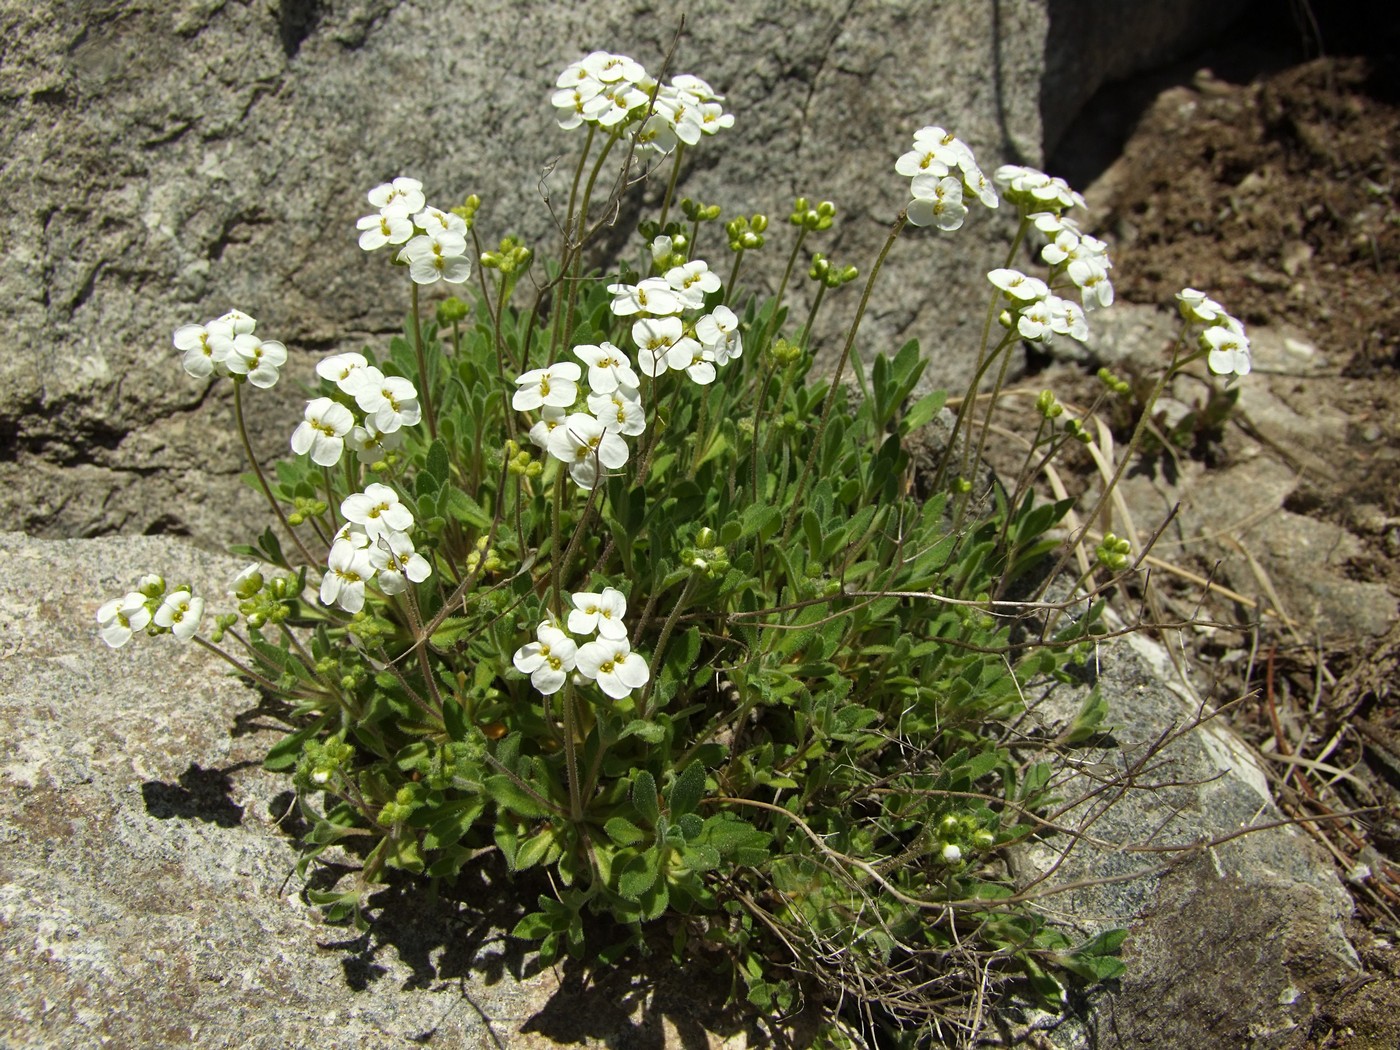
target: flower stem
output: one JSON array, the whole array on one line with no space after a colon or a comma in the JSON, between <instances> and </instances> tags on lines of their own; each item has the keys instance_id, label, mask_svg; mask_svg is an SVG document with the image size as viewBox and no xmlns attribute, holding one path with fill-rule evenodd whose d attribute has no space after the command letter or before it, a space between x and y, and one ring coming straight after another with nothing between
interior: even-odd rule
<instances>
[{"instance_id":1,"label":"flower stem","mask_svg":"<svg viewBox=\"0 0 1400 1050\"><path fill-rule=\"evenodd\" d=\"M868 305L876 281L890 250L907 222L907 213L902 211L893 224L867 279L857 311L851 325L836 369L830 381L830 386L810 451L790 507L781 542L787 544L795 525L802 497L820 451L824 434L840 388L840 382L853 347L858 329Z\"/></svg>"},{"instance_id":2,"label":"flower stem","mask_svg":"<svg viewBox=\"0 0 1400 1050\"><path fill-rule=\"evenodd\" d=\"M263 493L279 521L304 558L307 565L314 566L319 565L319 561L311 555L289 523L278 502L274 497L264 474L251 446L242 409L241 389L242 383L234 382L234 406L237 429L246 455Z\"/></svg>"},{"instance_id":3,"label":"flower stem","mask_svg":"<svg viewBox=\"0 0 1400 1050\"><path fill-rule=\"evenodd\" d=\"M420 399L428 429L430 441L437 438L437 427L431 392L431 376L429 375L422 334L420 315L419 286L416 282L411 282L411 304L413 324L414 346L420 380Z\"/></svg>"},{"instance_id":4,"label":"flower stem","mask_svg":"<svg viewBox=\"0 0 1400 1050\"><path fill-rule=\"evenodd\" d=\"M638 718L644 721L649 715L649 702L660 670L660 666L676 622L687 604L697 578L693 572L688 578L678 599L665 622L653 653L649 671L649 677L638 706Z\"/></svg>"},{"instance_id":5,"label":"flower stem","mask_svg":"<svg viewBox=\"0 0 1400 1050\"><path fill-rule=\"evenodd\" d=\"M682 158L685 151L685 146L682 142L676 148L671 176L667 186L663 202L658 225L663 232L668 218L679 176Z\"/></svg>"}]
</instances>

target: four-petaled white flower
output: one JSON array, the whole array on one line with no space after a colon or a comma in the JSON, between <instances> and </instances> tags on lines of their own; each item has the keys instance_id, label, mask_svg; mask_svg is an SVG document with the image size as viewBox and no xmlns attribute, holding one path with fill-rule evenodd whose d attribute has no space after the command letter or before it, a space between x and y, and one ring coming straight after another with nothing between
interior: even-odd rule
<instances>
[{"instance_id":1,"label":"four-petaled white flower","mask_svg":"<svg viewBox=\"0 0 1400 1050\"><path fill-rule=\"evenodd\" d=\"M574 608L569 612L567 623L569 631L576 635L588 635L596 632L600 638L614 640L627 638L627 628L623 622L626 612L626 598L619 590L606 586L601 593L587 592L577 592L571 595L571 602Z\"/></svg>"},{"instance_id":2,"label":"four-petaled white flower","mask_svg":"<svg viewBox=\"0 0 1400 1050\"><path fill-rule=\"evenodd\" d=\"M693 355L692 351L700 348L698 342L692 338L684 335L685 327L679 317L645 318L634 323L631 331L632 337L638 348L637 362L642 373L655 378L667 372L672 351L676 350L676 359L690 361Z\"/></svg>"},{"instance_id":3,"label":"four-petaled white flower","mask_svg":"<svg viewBox=\"0 0 1400 1050\"><path fill-rule=\"evenodd\" d=\"M442 229L435 232L418 235L409 240L400 252L400 258L409 264L410 278L419 285L429 285L441 280L451 283L464 283L471 275L471 261L467 255L464 235L451 230Z\"/></svg>"},{"instance_id":4,"label":"four-petaled white flower","mask_svg":"<svg viewBox=\"0 0 1400 1050\"><path fill-rule=\"evenodd\" d=\"M370 561L377 572L376 578L380 589L384 594L391 595L401 593L407 589L409 582L420 583L427 579L431 572L431 566L423 556L415 551L412 540L407 534L400 531L378 536L368 549Z\"/></svg>"},{"instance_id":5,"label":"four-petaled white flower","mask_svg":"<svg viewBox=\"0 0 1400 1050\"><path fill-rule=\"evenodd\" d=\"M341 505L341 514L349 522L361 526L371 539L393 532L403 532L412 528L414 520L411 510L401 502L398 493L388 486L380 483L370 483L363 492L346 496Z\"/></svg>"},{"instance_id":6,"label":"four-petaled white flower","mask_svg":"<svg viewBox=\"0 0 1400 1050\"><path fill-rule=\"evenodd\" d=\"M96 615L102 640L111 648L118 648L126 644L135 632L144 629L151 621L152 617L146 603L146 597L138 591L133 591L120 598L113 599L103 604L98 610Z\"/></svg>"},{"instance_id":7,"label":"four-petaled white flower","mask_svg":"<svg viewBox=\"0 0 1400 1050\"><path fill-rule=\"evenodd\" d=\"M1201 346L1207 350L1207 364L1212 372L1219 375L1249 375L1252 366L1248 339L1238 321L1226 315L1225 322L1210 326L1201 334Z\"/></svg>"},{"instance_id":8,"label":"four-petaled white flower","mask_svg":"<svg viewBox=\"0 0 1400 1050\"><path fill-rule=\"evenodd\" d=\"M175 330L173 337L174 346L184 352L182 364L186 372L194 378L205 379L216 373L226 376L227 370L223 365L223 360L235 334L231 324L216 319L203 324L187 324Z\"/></svg>"},{"instance_id":9,"label":"four-petaled white flower","mask_svg":"<svg viewBox=\"0 0 1400 1050\"><path fill-rule=\"evenodd\" d=\"M422 417L416 389L408 379L396 376L386 376L375 366L353 370L341 383L341 388L354 397L359 408L366 413L367 419L372 418L379 433L387 435L403 427L416 425Z\"/></svg>"},{"instance_id":10,"label":"four-petaled white flower","mask_svg":"<svg viewBox=\"0 0 1400 1050\"><path fill-rule=\"evenodd\" d=\"M536 632L536 640L518 649L513 656L513 663L517 670L530 675L532 683L541 694L550 695L558 691L566 682L568 673L574 669L579 648L575 642L552 621L547 620L540 623Z\"/></svg>"},{"instance_id":11,"label":"four-petaled white flower","mask_svg":"<svg viewBox=\"0 0 1400 1050\"><path fill-rule=\"evenodd\" d=\"M605 428L626 436L637 436L643 433L646 427L645 411L641 403L639 391L626 387L619 387L608 394L590 394L587 399L588 409L602 424ZM530 438L542 448L547 447L545 440L537 439L536 430L549 424L542 434L547 439L548 431L564 419L563 410L553 410L559 413L558 418L549 423L549 417L531 429Z\"/></svg>"},{"instance_id":12,"label":"four-petaled white flower","mask_svg":"<svg viewBox=\"0 0 1400 1050\"><path fill-rule=\"evenodd\" d=\"M566 409L572 406L577 396L577 383L582 374L579 365L572 362L557 362L548 367L530 370L517 377L515 382L518 387L512 398L512 407L518 411L530 411L543 406L552 406Z\"/></svg>"},{"instance_id":13,"label":"four-petaled white flower","mask_svg":"<svg viewBox=\"0 0 1400 1050\"><path fill-rule=\"evenodd\" d=\"M354 416L345 406L326 397L310 400L306 407L303 420L295 429L291 438L291 449L298 455L310 454L311 461L322 466L331 466L339 462L343 452L345 435L354 427Z\"/></svg>"},{"instance_id":14,"label":"four-petaled white flower","mask_svg":"<svg viewBox=\"0 0 1400 1050\"><path fill-rule=\"evenodd\" d=\"M597 345L582 344L573 348L573 353L589 367L588 382L591 389L598 394L608 394L623 386L635 389L639 387L639 379L623 351L611 343L604 341Z\"/></svg>"},{"instance_id":15,"label":"four-petaled white flower","mask_svg":"<svg viewBox=\"0 0 1400 1050\"><path fill-rule=\"evenodd\" d=\"M906 212L909 221L917 226L935 225L946 231L955 231L961 227L968 211L963 202L963 186L960 179L951 175L940 177L930 173L922 173L913 177L911 189L913 199L907 207Z\"/></svg>"},{"instance_id":16,"label":"four-petaled white flower","mask_svg":"<svg viewBox=\"0 0 1400 1050\"><path fill-rule=\"evenodd\" d=\"M639 655L631 651L629 643L625 637L617 639L601 638L578 647L576 659L578 671L585 677L595 681L607 696L620 700L646 684L650 677L648 665Z\"/></svg>"},{"instance_id":17,"label":"four-petaled white flower","mask_svg":"<svg viewBox=\"0 0 1400 1050\"><path fill-rule=\"evenodd\" d=\"M710 270L706 262L696 259L668 269L665 274L665 278L670 287L675 291L685 309L703 309L705 296L720 289L721 285L719 276Z\"/></svg>"},{"instance_id":18,"label":"four-petaled white flower","mask_svg":"<svg viewBox=\"0 0 1400 1050\"><path fill-rule=\"evenodd\" d=\"M398 177L369 191L368 196L369 203L381 211L407 215L421 211L425 203L421 181L406 177Z\"/></svg>"},{"instance_id":19,"label":"four-petaled white flower","mask_svg":"<svg viewBox=\"0 0 1400 1050\"><path fill-rule=\"evenodd\" d=\"M1048 286L1041 280L1024 274L1014 269L1000 268L988 272L988 280L1004 292L1006 296L1018 304L1026 304L1043 298L1049 294Z\"/></svg>"},{"instance_id":20,"label":"four-petaled white flower","mask_svg":"<svg viewBox=\"0 0 1400 1050\"><path fill-rule=\"evenodd\" d=\"M269 340L265 341L250 333L240 333L233 337L232 344L223 362L231 374L244 376L250 384L261 389L271 388L277 382L279 375L278 369L287 361L286 347L281 343Z\"/></svg>"},{"instance_id":21,"label":"four-petaled white flower","mask_svg":"<svg viewBox=\"0 0 1400 1050\"><path fill-rule=\"evenodd\" d=\"M401 429L385 433L379 430L372 416L365 420L363 425L357 425L345 436L345 443L356 453L360 463L371 464L384 459L387 451L402 446L404 434Z\"/></svg>"},{"instance_id":22,"label":"four-petaled white flower","mask_svg":"<svg viewBox=\"0 0 1400 1050\"><path fill-rule=\"evenodd\" d=\"M360 248L366 251L373 251L385 246L403 244L414 235L414 222L405 211L381 211L374 214L362 217L356 222L356 228L361 231L358 241Z\"/></svg>"},{"instance_id":23,"label":"four-petaled white flower","mask_svg":"<svg viewBox=\"0 0 1400 1050\"><path fill-rule=\"evenodd\" d=\"M619 433L606 428L600 420L586 413L572 413L548 434L548 453L569 466L571 477L580 488L591 490L596 483L601 469L611 470L619 468L626 463L629 453L627 445Z\"/></svg>"},{"instance_id":24,"label":"four-petaled white flower","mask_svg":"<svg viewBox=\"0 0 1400 1050\"><path fill-rule=\"evenodd\" d=\"M664 277L651 277L643 280L638 285L610 284L606 290L615 297L609 308L615 316L629 316L637 314L649 314L655 316L668 316L679 312L682 308L681 298Z\"/></svg>"},{"instance_id":25,"label":"four-petaled white flower","mask_svg":"<svg viewBox=\"0 0 1400 1050\"><path fill-rule=\"evenodd\" d=\"M373 576L375 570L370 558L370 538L364 529L347 524L337 534L328 554L328 566L321 583L319 595L321 603L328 606L335 605L347 612L356 613L363 608L365 600L365 585Z\"/></svg>"},{"instance_id":26,"label":"four-petaled white flower","mask_svg":"<svg viewBox=\"0 0 1400 1050\"><path fill-rule=\"evenodd\" d=\"M356 352L347 352L329 356L316 364L316 372L319 377L334 383L345 392L353 395L353 383L350 378L358 371L369 367L368 362L364 355ZM346 383L350 383L349 389Z\"/></svg>"},{"instance_id":27,"label":"four-petaled white flower","mask_svg":"<svg viewBox=\"0 0 1400 1050\"><path fill-rule=\"evenodd\" d=\"M723 366L730 360L741 356L743 347L738 318L728 307L722 305L716 307L712 312L699 318L695 326L695 335L704 348L712 352L717 365Z\"/></svg>"},{"instance_id":28,"label":"four-petaled white flower","mask_svg":"<svg viewBox=\"0 0 1400 1050\"><path fill-rule=\"evenodd\" d=\"M158 626L166 628L180 641L188 641L196 634L204 605L204 598L192 596L188 589L180 589L167 595L154 614L153 621Z\"/></svg>"}]
</instances>

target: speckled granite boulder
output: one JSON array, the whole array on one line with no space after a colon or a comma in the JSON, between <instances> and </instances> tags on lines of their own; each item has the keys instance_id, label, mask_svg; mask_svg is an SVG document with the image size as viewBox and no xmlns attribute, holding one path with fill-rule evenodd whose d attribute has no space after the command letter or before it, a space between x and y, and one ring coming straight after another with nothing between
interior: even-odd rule
<instances>
[{"instance_id":1,"label":"speckled granite boulder","mask_svg":"<svg viewBox=\"0 0 1400 1050\"><path fill-rule=\"evenodd\" d=\"M319 353L362 346L401 329L407 293L353 242L365 190L388 177L411 172L444 204L479 192L485 241L513 232L548 247L555 231L540 192L542 172L571 157L579 141L556 130L547 99L558 69L594 47L629 53L658 70L677 29L676 15L647 4L356 0L0 2L0 31L7 43L0 75L0 194L9 202L0 265L0 340L0 507L11 526L35 534L186 533L213 547L231 541L230 524L257 512L257 497L237 482L241 454L230 424L227 383L208 387L183 375L169 341L174 327L241 307L293 350L285 381L249 409L260 456L283 448L301 406L299 387ZM1163 60L1222 27L1243 2L1063 0L849 3L844 0L717 0L692 11L674 63L714 82L738 118L734 130L691 153L679 191L742 212L765 211L780 218L798 194L835 200L843 211L835 234L812 247L866 270L907 189L891 166L918 126L945 123L977 150L988 172L1004 160L1040 161L1043 147L1102 81ZM857 349L868 354L919 336L933 359L928 381L958 387L971 373L988 268L1001 263L1008 232L1004 214L979 213L955 238L912 232L896 247ZM767 260L746 269L749 280L771 287L788 245L779 222ZM826 346L854 309L855 293L834 297L816 342ZM624 210L608 251L618 249L640 213ZM558 205L563 175L549 181Z\"/></svg>"}]
</instances>

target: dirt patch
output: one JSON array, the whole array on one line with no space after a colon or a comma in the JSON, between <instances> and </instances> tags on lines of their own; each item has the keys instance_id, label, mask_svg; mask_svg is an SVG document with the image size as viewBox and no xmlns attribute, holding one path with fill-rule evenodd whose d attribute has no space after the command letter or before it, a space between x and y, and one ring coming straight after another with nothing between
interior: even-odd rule
<instances>
[{"instance_id":1,"label":"dirt patch","mask_svg":"<svg viewBox=\"0 0 1400 1050\"><path fill-rule=\"evenodd\" d=\"M1174 566L1231 587L1233 598L1161 572L1155 587L1163 612L1244 626L1198 630L1182 647L1219 702L1238 697L1230 718L1270 768L1280 805L1328 849L1356 898L1361 975L1324 997L1305 1045L1314 1048L1400 1046L1400 629L1395 616L1400 580L1400 105L1394 58L1323 58L1288 66L1270 55L1242 76L1238 56L1220 55L1217 70L1189 67L1099 101L1080 134L1127 127L1120 156L1089 187L1092 224L1111 244L1119 307L1149 320L1187 284L1224 302L1256 335L1256 372L1239 385L1238 401L1218 426L1201 422L1185 439L1171 443L1124 485L1134 514L1148 533L1173 506L1181 505L1157 552ZM1060 361L1038 378L1066 401L1092 401L1097 381ZM1161 428L1206 405L1214 394L1198 380L1169 390ZM1134 350L1093 359L1140 379L1161 366L1151 335ZM1083 138L1069 141L1059 173L1084 178ZM1127 441L1135 418L1126 407L1115 420L1116 440Z\"/></svg>"}]
</instances>

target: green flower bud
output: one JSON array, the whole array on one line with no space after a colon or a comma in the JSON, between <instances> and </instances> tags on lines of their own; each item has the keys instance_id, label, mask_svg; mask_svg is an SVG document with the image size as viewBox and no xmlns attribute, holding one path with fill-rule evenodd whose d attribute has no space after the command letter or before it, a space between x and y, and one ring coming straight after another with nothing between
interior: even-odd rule
<instances>
[{"instance_id":1,"label":"green flower bud","mask_svg":"<svg viewBox=\"0 0 1400 1050\"><path fill-rule=\"evenodd\" d=\"M1119 395L1128 395L1131 391L1131 385L1117 376L1109 368L1105 367L1098 370L1097 377L1109 390Z\"/></svg>"},{"instance_id":2,"label":"green flower bud","mask_svg":"<svg viewBox=\"0 0 1400 1050\"><path fill-rule=\"evenodd\" d=\"M957 816L950 814L944 817L940 822L939 827L939 834L945 838L957 835L961 829L961 821Z\"/></svg>"},{"instance_id":3,"label":"green flower bud","mask_svg":"<svg viewBox=\"0 0 1400 1050\"><path fill-rule=\"evenodd\" d=\"M477 194L471 194L462 205L452 207L450 211L464 220L469 229L474 226L474 217L481 204L481 199Z\"/></svg>"},{"instance_id":4,"label":"green flower bud","mask_svg":"<svg viewBox=\"0 0 1400 1050\"><path fill-rule=\"evenodd\" d=\"M464 320L469 315L469 307L464 301L454 296L450 296L437 305L436 317L440 327L447 328Z\"/></svg>"},{"instance_id":5,"label":"green flower bud","mask_svg":"<svg viewBox=\"0 0 1400 1050\"><path fill-rule=\"evenodd\" d=\"M715 545L716 535L711 527L705 526L698 531L696 538L696 544L700 547L709 547Z\"/></svg>"},{"instance_id":6,"label":"green flower bud","mask_svg":"<svg viewBox=\"0 0 1400 1050\"><path fill-rule=\"evenodd\" d=\"M995 836L989 831L985 829L981 829L974 833L972 837L972 843L975 848L984 851L992 849L995 844Z\"/></svg>"},{"instance_id":7,"label":"green flower bud","mask_svg":"<svg viewBox=\"0 0 1400 1050\"><path fill-rule=\"evenodd\" d=\"M1132 546L1128 540L1121 538L1110 532L1105 535L1102 542L1096 548L1097 562L1115 573L1127 567Z\"/></svg>"}]
</instances>

